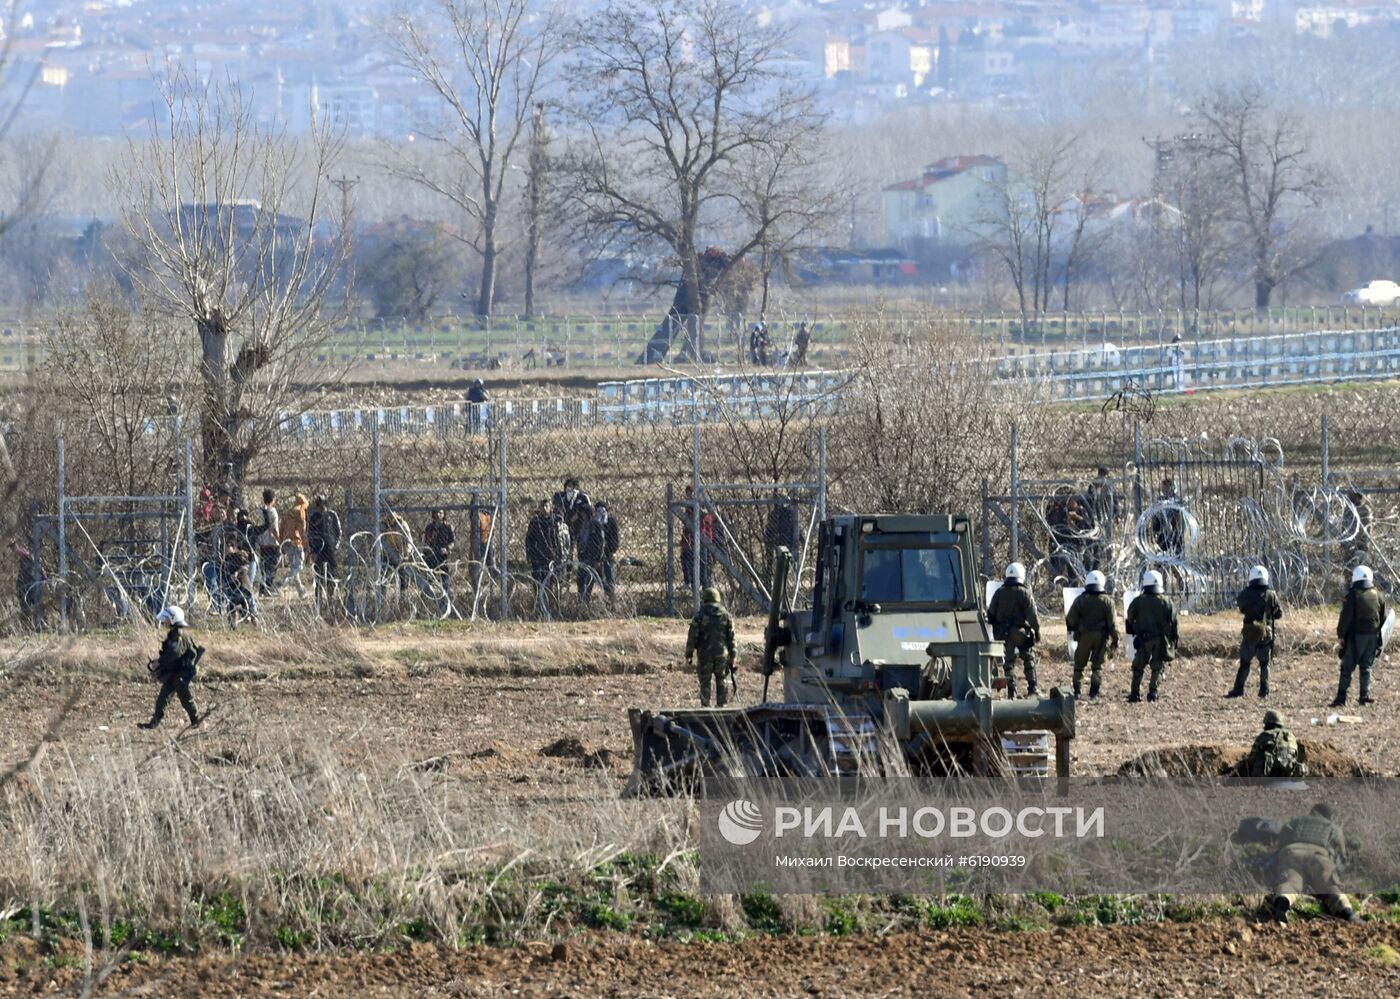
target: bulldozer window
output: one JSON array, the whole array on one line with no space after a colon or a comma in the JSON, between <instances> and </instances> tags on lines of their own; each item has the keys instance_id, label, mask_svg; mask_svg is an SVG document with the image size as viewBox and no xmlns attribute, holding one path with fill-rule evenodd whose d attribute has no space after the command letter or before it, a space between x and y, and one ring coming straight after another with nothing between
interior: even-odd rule
<instances>
[{"instance_id":1,"label":"bulldozer window","mask_svg":"<svg viewBox=\"0 0 1400 999\"><path fill-rule=\"evenodd\" d=\"M863 553L861 599L868 603L893 604L956 603L962 599L960 550L954 547L907 548L867 546Z\"/></svg>"}]
</instances>

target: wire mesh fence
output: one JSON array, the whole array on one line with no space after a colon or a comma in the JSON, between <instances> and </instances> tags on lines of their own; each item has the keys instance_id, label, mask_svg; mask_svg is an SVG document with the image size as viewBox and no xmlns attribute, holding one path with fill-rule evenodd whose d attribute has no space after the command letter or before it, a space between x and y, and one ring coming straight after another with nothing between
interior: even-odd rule
<instances>
[{"instance_id":1,"label":"wire mesh fence","mask_svg":"<svg viewBox=\"0 0 1400 999\"><path fill-rule=\"evenodd\" d=\"M905 433L909 449L948 447L883 409L867 424L795 389L763 413L719 401L715 422L569 425L514 432L470 417L428 423L380 409L332 434L277 437L256 459L247 486L200 481L193 468L194 443L175 426L133 441L147 489L113 496L98 488L112 478L78 440L58 449L53 492L32 512L14 549L17 601L29 627L88 629L151 616L166 602L182 602L198 623L286 630L324 619L362 625L413 619L568 620L691 613L701 588L714 585L738 613L762 613L768 605L776 549L794 552L793 597L800 604L813 577L815 528L825 514L862 505L872 477L897 472L872 468L870 433ZM1228 607L1251 565L1263 563L1288 601L1313 602L1338 597L1349 568L1365 560L1388 589L1400 576L1390 558L1400 540L1400 480L1391 469L1332 465L1325 425L1316 441L1317 464L1294 465L1276 440L1175 438L1125 421L1122 434L1097 432L1075 458L1103 465L1098 476L1074 474L1064 451L1045 450L1029 471L1014 459L1010 436L994 429L980 438L1006 451L1007 478L985 486L979 528L984 573L994 579L1012 558L1026 562L1043 607L1059 607L1058 588L1099 567L1124 589L1146 568L1157 568L1188 610ZM944 512L894 498L882 512Z\"/></svg>"}]
</instances>

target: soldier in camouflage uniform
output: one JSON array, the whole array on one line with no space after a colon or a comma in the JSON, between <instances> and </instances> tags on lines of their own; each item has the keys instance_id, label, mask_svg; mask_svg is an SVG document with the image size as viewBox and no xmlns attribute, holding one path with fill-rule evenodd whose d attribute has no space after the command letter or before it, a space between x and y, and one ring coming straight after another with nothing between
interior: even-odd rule
<instances>
[{"instance_id":1,"label":"soldier in camouflage uniform","mask_svg":"<svg viewBox=\"0 0 1400 999\"><path fill-rule=\"evenodd\" d=\"M1100 694L1103 664L1111 649L1116 649L1119 639L1112 599L1104 590L1106 578L1101 571L1093 570L1087 574L1084 591L1073 602L1066 616L1066 626L1076 643L1073 666L1073 691L1076 698L1081 696L1082 680L1086 664L1091 668L1090 699L1097 698Z\"/></svg>"},{"instance_id":2,"label":"soldier in camouflage uniform","mask_svg":"<svg viewBox=\"0 0 1400 999\"><path fill-rule=\"evenodd\" d=\"M1349 898L1342 892L1338 877L1338 869L1346 864L1347 856L1346 840L1341 829L1334 821L1331 807L1319 802L1308 815L1296 818L1285 824L1279 838L1279 849L1276 860L1275 895L1272 905L1274 921L1286 925L1291 906L1304 891L1315 896L1329 914L1350 922L1360 921Z\"/></svg>"},{"instance_id":3,"label":"soldier in camouflage uniform","mask_svg":"<svg viewBox=\"0 0 1400 999\"><path fill-rule=\"evenodd\" d=\"M191 726L199 725L201 719L188 687L195 677L197 663L201 651L186 630L183 610L176 605L161 610L156 622L169 626L157 659L150 664L150 668L162 685L158 694L151 720L137 725L144 729L155 729L160 723L171 696L177 696L186 712Z\"/></svg>"},{"instance_id":4,"label":"soldier in camouflage uniform","mask_svg":"<svg viewBox=\"0 0 1400 999\"><path fill-rule=\"evenodd\" d=\"M1307 776L1307 769L1301 758L1300 748L1296 737L1286 728L1283 716L1275 710L1265 711L1263 719L1263 730L1255 739L1247 760L1247 773L1251 778L1282 780L1298 780Z\"/></svg>"},{"instance_id":5,"label":"soldier in camouflage uniform","mask_svg":"<svg viewBox=\"0 0 1400 999\"><path fill-rule=\"evenodd\" d=\"M1247 587L1237 595L1237 605L1243 616L1242 635L1239 653L1239 666L1233 687L1226 696L1230 698L1242 698L1253 659L1257 658L1259 663L1259 697L1266 697L1269 692L1269 670L1274 641L1274 622L1281 618L1283 613L1276 595L1270 588L1270 580L1267 568L1261 565L1251 570Z\"/></svg>"},{"instance_id":6,"label":"soldier in camouflage uniform","mask_svg":"<svg viewBox=\"0 0 1400 999\"><path fill-rule=\"evenodd\" d=\"M719 591L713 587L705 587L701 593L702 607L691 620L686 649L686 661L688 667L697 656L701 706L710 707L712 687L717 707L723 707L727 703L729 690L726 680L727 675L733 671L735 660L735 646L732 619L722 605Z\"/></svg>"},{"instance_id":7,"label":"soldier in camouflage uniform","mask_svg":"<svg viewBox=\"0 0 1400 999\"><path fill-rule=\"evenodd\" d=\"M1359 666L1361 675L1359 703L1365 705L1372 703L1371 690L1372 668L1380 649L1382 628L1387 612L1386 604L1374 586L1372 571L1364 565L1354 569L1352 577L1353 583L1343 603L1337 629L1340 664L1339 686L1331 707L1340 707L1345 705L1353 673Z\"/></svg>"},{"instance_id":8,"label":"soldier in camouflage uniform","mask_svg":"<svg viewBox=\"0 0 1400 999\"><path fill-rule=\"evenodd\" d=\"M1003 642L1004 670L1008 698L1015 698L1015 659L1019 655L1022 661L1029 696L1038 696L1034 647L1040 641L1040 627L1034 602L1025 585L1025 569L1019 562L1008 565L1003 583L993 596L987 608L987 615L993 630L993 637Z\"/></svg>"},{"instance_id":9,"label":"soldier in camouflage uniform","mask_svg":"<svg viewBox=\"0 0 1400 999\"><path fill-rule=\"evenodd\" d=\"M1176 610L1169 599L1161 593L1163 582L1161 574L1155 570L1147 570L1142 579L1143 592L1128 606L1124 628L1128 634L1134 636L1136 649L1132 666L1132 684L1128 702L1137 703L1141 701L1140 691L1143 675L1150 663L1151 671L1147 701L1158 700L1160 683L1165 671L1166 663L1174 657L1178 634L1178 620Z\"/></svg>"}]
</instances>

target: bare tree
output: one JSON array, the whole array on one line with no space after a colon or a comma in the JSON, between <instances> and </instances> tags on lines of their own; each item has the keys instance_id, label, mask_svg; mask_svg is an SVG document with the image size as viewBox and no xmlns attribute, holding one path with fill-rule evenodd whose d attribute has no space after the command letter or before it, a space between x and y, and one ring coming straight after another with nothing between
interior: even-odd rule
<instances>
[{"instance_id":1,"label":"bare tree","mask_svg":"<svg viewBox=\"0 0 1400 999\"><path fill-rule=\"evenodd\" d=\"M1154 185L1156 194L1164 203L1153 222L1176 265L1179 305L1182 309L1196 311L1210 307L1214 285L1227 270L1232 250L1229 207L1230 181L1220 160L1199 134L1193 133L1154 143L1157 161Z\"/></svg>"},{"instance_id":2,"label":"bare tree","mask_svg":"<svg viewBox=\"0 0 1400 999\"><path fill-rule=\"evenodd\" d=\"M549 147L550 137L543 104L536 104L531 127L525 198L526 243L524 265L524 312L527 317L533 317L535 309L535 281L538 268L542 219L545 210L549 178Z\"/></svg>"},{"instance_id":3,"label":"bare tree","mask_svg":"<svg viewBox=\"0 0 1400 999\"><path fill-rule=\"evenodd\" d=\"M810 90L785 79L778 65L785 38L779 27L758 23L750 12L727 0L613 0L581 27L575 73L581 92L574 110L586 139L577 143L567 161L570 200L594 234L614 247L650 258L663 251L677 272L676 291L668 316L641 359L660 361L681 331L687 331L687 355L704 357L701 336L712 290L734 266L775 239L794 220L794 212L830 203L819 190L810 189L809 159L818 151L823 120ZM767 209L756 200L755 186L767 192ZM745 182L766 175L772 185Z\"/></svg>"},{"instance_id":4,"label":"bare tree","mask_svg":"<svg viewBox=\"0 0 1400 999\"><path fill-rule=\"evenodd\" d=\"M203 472L213 481L227 474L241 484L248 464L274 429L278 412L304 406L294 386L335 324L327 296L348 252L343 220L335 219L327 183L340 145L323 127L294 145L276 128L260 125L237 85L199 84L177 69L161 83L163 102L146 138L130 141L123 164L111 176L136 253L123 265L151 307L188 318L197 333L202 398L200 408Z\"/></svg>"},{"instance_id":5,"label":"bare tree","mask_svg":"<svg viewBox=\"0 0 1400 999\"><path fill-rule=\"evenodd\" d=\"M973 219L969 231L983 251L1004 265L1016 291L1023 324L1032 316L1048 310L1054 284L1052 264L1062 239L1058 234L1068 221L1076 249L1082 238L1089 208L1081 183L1091 173L1078 167L1079 136L1047 133L1020 139L1006 171L986 181L992 195ZM1066 209L1077 196L1083 211L1077 224L1073 212Z\"/></svg>"},{"instance_id":6,"label":"bare tree","mask_svg":"<svg viewBox=\"0 0 1400 999\"><path fill-rule=\"evenodd\" d=\"M1083 164L1071 178L1075 191L1055 212L1060 218L1058 224L1063 233L1059 241L1059 275L1063 287L1062 310L1069 311L1073 283L1080 271L1090 265L1107 241L1111 229L1105 224L1095 225L1096 193L1102 171L1102 163L1096 158ZM1057 248L1052 242L1050 248L1052 252Z\"/></svg>"},{"instance_id":7,"label":"bare tree","mask_svg":"<svg viewBox=\"0 0 1400 999\"><path fill-rule=\"evenodd\" d=\"M440 225L402 221L380 228L388 230L382 238L359 240L357 246L362 253L364 262L358 269L363 275L362 286L374 308L376 318L399 319L421 322L429 316L445 290L462 277L454 241L444 233Z\"/></svg>"},{"instance_id":8,"label":"bare tree","mask_svg":"<svg viewBox=\"0 0 1400 999\"><path fill-rule=\"evenodd\" d=\"M151 422L188 412L194 390L188 377L193 367L192 335L167 317L134 312L125 305L117 288L95 287L84 310L59 316L44 363L35 376L35 388L50 399L48 414L68 429L70 467L102 485L103 494L141 496L165 491L172 459L173 426L160 435L151 434ZM153 340L164 349L152 349Z\"/></svg>"},{"instance_id":9,"label":"bare tree","mask_svg":"<svg viewBox=\"0 0 1400 999\"><path fill-rule=\"evenodd\" d=\"M391 164L395 172L445 198L465 215L471 226L460 235L482 258L476 313L489 318L494 303L498 260L501 248L501 214L513 158L530 131L547 66L555 55L563 24L556 8L527 0L428 0L398 7L391 20L390 45L402 64L420 76L444 102L445 112L436 119L414 124L417 132L446 154L442 165L421 158L399 157Z\"/></svg>"},{"instance_id":10,"label":"bare tree","mask_svg":"<svg viewBox=\"0 0 1400 999\"><path fill-rule=\"evenodd\" d=\"M762 233L758 249L758 268L761 296L759 306L760 314L766 314L769 304L771 278L779 268L791 279L796 255L811 246L818 235L841 223L829 210L833 202L844 202L846 186L827 176L818 176L817 171L831 171L830 161L815 162L800 145L781 144L775 146L757 147L744 163L742 174L744 196L742 204L749 229ZM812 195L824 188L830 196L818 202Z\"/></svg>"},{"instance_id":11,"label":"bare tree","mask_svg":"<svg viewBox=\"0 0 1400 999\"><path fill-rule=\"evenodd\" d=\"M1197 107L1205 145L1221 165L1231 192L1229 215L1240 231L1240 240L1250 262L1256 309L1268 308L1273 290L1304 267L1311 260L1306 217L1318 204L1327 187L1326 173L1311 159L1304 130L1290 114L1271 108L1261 92L1248 87L1236 90L1219 90Z\"/></svg>"}]
</instances>

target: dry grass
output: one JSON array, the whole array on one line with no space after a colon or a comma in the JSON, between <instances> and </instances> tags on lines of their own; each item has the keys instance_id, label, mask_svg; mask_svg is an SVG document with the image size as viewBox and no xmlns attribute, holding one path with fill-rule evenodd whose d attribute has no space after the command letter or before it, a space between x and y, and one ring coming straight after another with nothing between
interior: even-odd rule
<instances>
[{"instance_id":1,"label":"dry grass","mask_svg":"<svg viewBox=\"0 0 1400 999\"><path fill-rule=\"evenodd\" d=\"M196 639L208 648L199 670L205 679L255 679L277 676L357 676L414 674L425 670L448 669L471 675L627 674L678 666L683 658L687 622L669 618L548 624L520 623L429 622L360 629L321 623L294 632L195 631ZM144 665L160 645L161 628L138 626L98 634L0 639L0 677L58 681L75 677L115 679L146 678ZM756 618L739 622L738 639L752 652L760 646L763 622Z\"/></svg>"},{"instance_id":2,"label":"dry grass","mask_svg":"<svg viewBox=\"0 0 1400 999\"><path fill-rule=\"evenodd\" d=\"M232 945L255 941L298 947L375 946L400 942L405 936L467 943L510 927L533 934L560 914L550 911L549 885L563 885L582 892L601 867L630 852L662 857L685 853L688 834L687 805L622 803L609 786L574 803L533 810L479 797L463 784L393 759L339 756L316 743L289 736L249 744L242 759L200 758L195 744L175 739L153 754L124 743L97 761L78 761L54 752L23 781L1 789L0 834L9 845L0 855L0 898L28 904L31 912L90 912L98 940L119 941L121 924L134 922L192 942L216 935ZM670 865L673 877L694 879L693 861L682 855Z\"/></svg>"}]
</instances>

